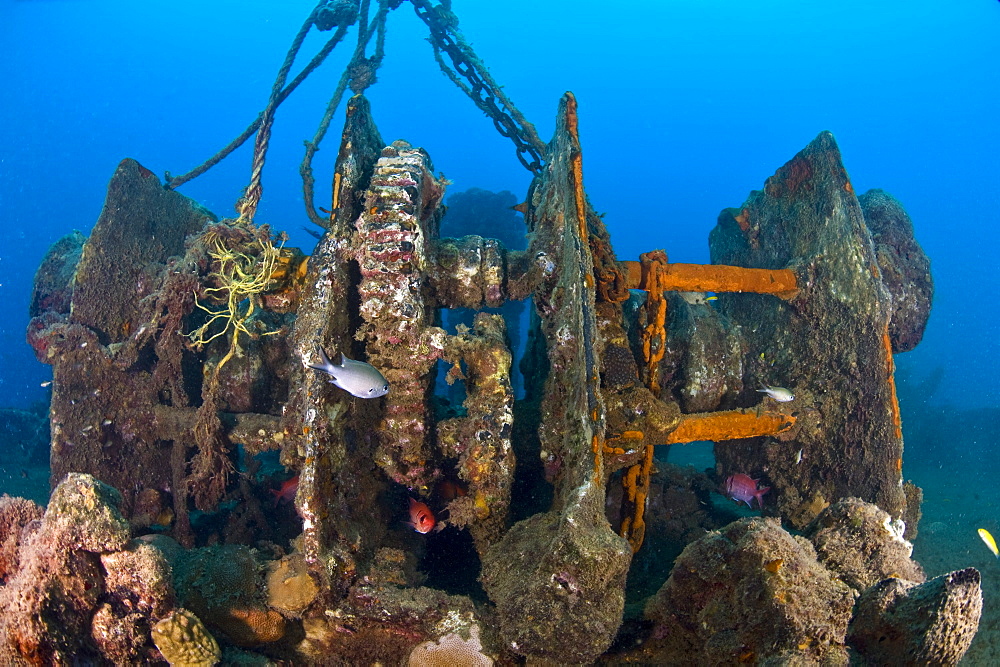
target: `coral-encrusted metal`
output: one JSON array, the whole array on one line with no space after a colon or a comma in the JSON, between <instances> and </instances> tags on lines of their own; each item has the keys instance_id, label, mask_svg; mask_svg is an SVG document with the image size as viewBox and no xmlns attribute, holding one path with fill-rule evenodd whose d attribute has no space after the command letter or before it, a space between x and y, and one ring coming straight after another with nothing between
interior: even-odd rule
<instances>
[{"instance_id":1,"label":"coral-encrusted metal","mask_svg":"<svg viewBox=\"0 0 1000 667\"><path fill-rule=\"evenodd\" d=\"M356 335L367 343L368 361L384 374L391 386L378 436L380 440L376 461L393 480L411 488L423 487L433 480L435 469L427 463L433 458L428 447L426 401L431 379L430 372L443 351L446 336L444 330L433 326L434 309L427 306L425 291L428 236L434 236L441 212L439 206L444 190L443 183L433 177L429 156L421 149L413 148L404 142L397 142L384 150L372 177L362 213L356 222L356 257L360 267L360 313L364 323Z\"/></svg>"}]
</instances>

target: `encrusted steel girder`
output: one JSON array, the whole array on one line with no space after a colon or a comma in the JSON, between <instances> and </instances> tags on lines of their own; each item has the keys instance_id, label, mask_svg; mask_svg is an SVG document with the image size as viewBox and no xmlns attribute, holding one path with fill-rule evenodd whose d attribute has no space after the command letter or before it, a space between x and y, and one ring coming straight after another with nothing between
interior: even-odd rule
<instances>
[{"instance_id":1,"label":"encrusted steel girder","mask_svg":"<svg viewBox=\"0 0 1000 667\"><path fill-rule=\"evenodd\" d=\"M380 440L377 463L393 481L411 488L425 490L438 474L431 449L428 404L434 365L444 351L446 332L434 325L435 311L424 290L428 265L428 241L436 235L444 184L433 176L430 160L426 153L403 142L396 142L384 150L375 167L362 212L356 222L356 257L362 277L358 286L362 324L355 335L366 342L369 362L381 371L391 385L378 431Z\"/></svg>"}]
</instances>

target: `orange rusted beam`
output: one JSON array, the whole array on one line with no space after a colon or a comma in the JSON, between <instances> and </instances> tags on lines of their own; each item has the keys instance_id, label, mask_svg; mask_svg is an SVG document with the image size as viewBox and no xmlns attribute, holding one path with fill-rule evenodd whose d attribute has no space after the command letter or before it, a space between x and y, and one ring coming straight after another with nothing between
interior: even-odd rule
<instances>
[{"instance_id":1,"label":"orange rusted beam","mask_svg":"<svg viewBox=\"0 0 1000 667\"><path fill-rule=\"evenodd\" d=\"M895 367L891 339L889 333L887 321L882 338L886 356L886 362L887 382L890 392L890 407L894 430L895 435L897 439L902 439L901 419L894 376Z\"/></svg>"},{"instance_id":2,"label":"orange rusted beam","mask_svg":"<svg viewBox=\"0 0 1000 667\"><path fill-rule=\"evenodd\" d=\"M789 429L796 421L795 416L772 413L766 413L759 415L753 410L747 411L736 410L732 411L682 415L680 425L668 435L664 444L674 444L701 441L720 441L778 434Z\"/></svg>"},{"instance_id":3,"label":"orange rusted beam","mask_svg":"<svg viewBox=\"0 0 1000 667\"><path fill-rule=\"evenodd\" d=\"M756 269L723 265L713 265L668 263L657 278L663 290L674 291L711 292L743 292L773 294L785 300L794 296L798 288L794 272L788 269ZM640 262L630 261L618 262L627 273L629 289L639 289L648 290L647 281Z\"/></svg>"},{"instance_id":4,"label":"orange rusted beam","mask_svg":"<svg viewBox=\"0 0 1000 667\"><path fill-rule=\"evenodd\" d=\"M586 242L588 235L586 219L587 213L586 198L582 182L582 153L579 140L577 106L575 96L568 91L565 96L566 102L566 127L572 143L571 160L571 172L575 206L579 228L578 232L581 239Z\"/></svg>"}]
</instances>

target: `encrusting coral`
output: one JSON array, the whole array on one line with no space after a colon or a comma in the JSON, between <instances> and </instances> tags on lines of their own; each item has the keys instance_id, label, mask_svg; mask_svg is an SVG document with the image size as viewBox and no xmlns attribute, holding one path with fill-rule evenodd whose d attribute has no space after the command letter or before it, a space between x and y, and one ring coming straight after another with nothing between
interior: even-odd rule
<instances>
[{"instance_id":1,"label":"encrusting coral","mask_svg":"<svg viewBox=\"0 0 1000 667\"><path fill-rule=\"evenodd\" d=\"M317 597L319 589L309 572L303 557L298 554L292 554L270 564L266 579L268 604L273 608L295 615L299 614L307 608Z\"/></svg>"},{"instance_id":2,"label":"encrusting coral","mask_svg":"<svg viewBox=\"0 0 1000 667\"><path fill-rule=\"evenodd\" d=\"M18 551L21 545L25 527L30 523L41 519L44 510L32 501L23 498L13 497L4 494L0 499L0 584L5 583L8 578L18 570Z\"/></svg>"},{"instance_id":3,"label":"encrusting coral","mask_svg":"<svg viewBox=\"0 0 1000 667\"><path fill-rule=\"evenodd\" d=\"M946 574L921 584L896 578L884 579L864 592L857 602L848 637L851 644L870 664L957 665L971 643L978 629L983 603L980 574L974 567Z\"/></svg>"},{"instance_id":4,"label":"encrusting coral","mask_svg":"<svg viewBox=\"0 0 1000 667\"><path fill-rule=\"evenodd\" d=\"M153 620L165 617L176 606L170 564L162 551L146 540L136 539L126 544L124 550L101 554L101 564L105 573L105 596L91 623L91 637L104 656L116 664L142 664L149 653L148 644Z\"/></svg>"},{"instance_id":5,"label":"encrusting coral","mask_svg":"<svg viewBox=\"0 0 1000 667\"><path fill-rule=\"evenodd\" d=\"M100 482L90 475L73 473L68 476L55 488L42 520L30 522L27 530L23 530L18 558L20 569L9 577L0 591L0 609L5 610L0 619L0 663L11 664L26 661L42 664L65 663L96 653L87 642L92 617L106 586L98 553L118 550L128 541L129 529L117 506L120 496L116 490Z\"/></svg>"},{"instance_id":6,"label":"encrusting coral","mask_svg":"<svg viewBox=\"0 0 1000 667\"><path fill-rule=\"evenodd\" d=\"M128 599L127 605L156 617L163 617L175 604L171 565L161 550L144 540L132 540L120 551L102 554L101 562L105 572L105 584L108 592L113 595Z\"/></svg>"},{"instance_id":7,"label":"encrusting coral","mask_svg":"<svg viewBox=\"0 0 1000 667\"><path fill-rule=\"evenodd\" d=\"M676 561L668 581L646 606L646 617L654 623L653 637L641 652L643 659L672 664L735 664L741 662L761 662L793 654L817 663L846 663L847 651L844 641L856 593L821 566L810 543L783 530L776 519L754 518L739 520L688 545Z\"/></svg>"},{"instance_id":8,"label":"encrusting coral","mask_svg":"<svg viewBox=\"0 0 1000 667\"><path fill-rule=\"evenodd\" d=\"M904 527L901 522L892 520L889 514L875 505L856 498L846 498L825 509L807 530L806 535L814 544L820 561L843 581L859 592L888 577L893 577L921 584L926 579L921 566L910 558L914 546L903 538Z\"/></svg>"},{"instance_id":9,"label":"encrusting coral","mask_svg":"<svg viewBox=\"0 0 1000 667\"><path fill-rule=\"evenodd\" d=\"M114 488L105 484L88 474L70 473L63 479L50 496L44 519L46 532L50 531L64 540L66 547L97 553L119 551L130 538L130 527L120 513L121 494Z\"/></svg>"}]
</instances>

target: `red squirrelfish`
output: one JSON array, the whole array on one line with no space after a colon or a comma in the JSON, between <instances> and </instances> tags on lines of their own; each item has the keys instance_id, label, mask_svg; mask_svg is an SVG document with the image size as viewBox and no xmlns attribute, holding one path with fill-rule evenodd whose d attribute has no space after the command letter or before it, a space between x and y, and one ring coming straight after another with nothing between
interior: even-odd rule
<instances>
[{"instance_id":1,"label":"red squirrelfish","mask_svg":"<svg viewBox=\"0 0 1000 667\"><path fill-rule=\"evenodd\" d=\"M295 476L282 483L280 489L271 489L270 492L274 497L274 506L276 506L281 502L290 502L294 500L296 494L299 481L299 477Z\"/></svg>"},{"instance_id":2,"label":"red squirrelfish","mask_svg":"<svg viewBox=\"0 0 1000 667\"><path fill-rule=\"evenodd\" d=\"M738 502L746 502L748 506L752 508L751 500L756 498L759 508L762 508L762 497L771 487L758 488L757 484L758 480L754 480L745 474L738 473L727 477L725 484L725 492L728 497Z\"/></svg>"},{"instance_id":3,"label":"red squirrelfish","mask_svg":"<svg viewBox=\"0 0 1000 667\"><path fill-rule=\"evenodd\" d=\"M408 524L419 533L426 534L435 528L437 522L433 513L425 503L415 500L411 497L409 500L409 512L410 520Z\"/></svg>"}]
</instances>

